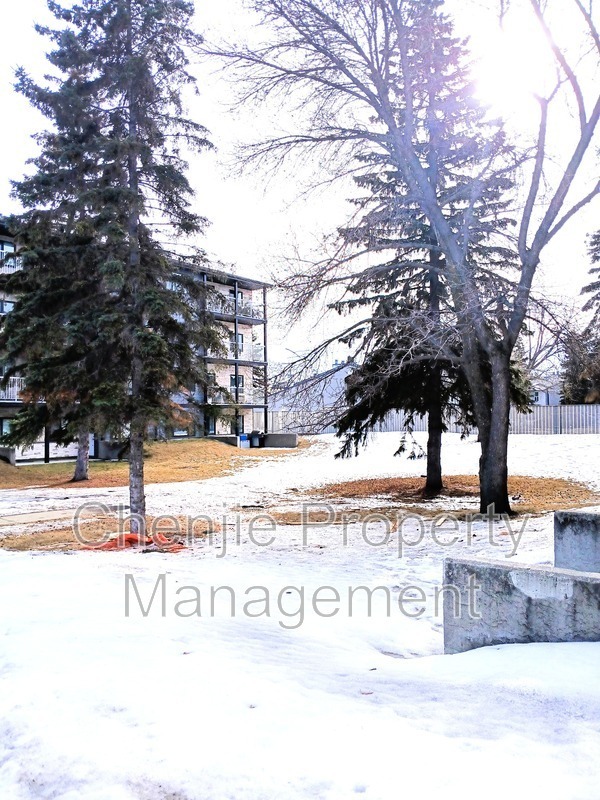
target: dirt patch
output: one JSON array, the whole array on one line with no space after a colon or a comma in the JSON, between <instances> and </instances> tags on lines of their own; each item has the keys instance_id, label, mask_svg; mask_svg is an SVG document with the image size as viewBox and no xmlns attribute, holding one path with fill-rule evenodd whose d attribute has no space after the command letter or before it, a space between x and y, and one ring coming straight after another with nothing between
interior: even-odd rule
<instances>
[{"instance_id":1,"label":"dirt patch","mask_svg":"<svg viewBox=\"0 0 600 800\"><path fill-rule=\"evenodd\" d=\"M324 510L309 509L305 511L273 509L266 512L276 523L283 525L297 526L304 525L339 525L366 522L375 523L379 521L388 520L391 524L391 530L395 530L395 526L405 517L411 514L418 514L424 517L432 517L440 516L442 510L438 509L412 507L407 505L400 507L385 506L364 508L351 508ZM451 512L454 514L467 513L466 509L464 512Z\"/></svg>"},{"instance_id":2,"label":"dirt patch","mask_svg":"<svg viewBox=\"0 0 600 800\"><path fill-rule=\"evenodd\" d=\"M312 444L306 439L301 440L298 449L277 451L257 449L243 450L211 439L196 439L180 441L156 442L148 445L145 466L145 484L204 480L229 474L246 465L259 462L265 458L279 458L300 452ZM109 488L126 486L128 482L128 462L93 462L90 466L90 480L74 484L70 482L74 467L73 463L54 463L46 465L26 465L14 467L0 461L0 489L14 489L31 487L46 488L59 487L65 489Z\"/></svg>"},{"instance_id":3,"label":"dirt patch","mask_svg":"<svg viewBox=\"0 0 600 800\"><path fill-rule=\"evenodd\" d=\"M519 513L542 513L558 509L569 509L600 504L600 494L594 491L584 484L566 479L523 476L511 476L508 483L513 509ZM347 499L370 499L387 496L400 506L409 504L411 508L418 507L425 509L432 501L423 497L424 480L420 478L409 478L401 477L358 480L327 485L311 492L324 498ZM476 498L479 492L477 476L460 475L444 477L445 491L436 501L441 504L436 513L443 511L442 498Z\"/></svg>"},{"instance_id":4,"label":"dirt patch","mask_svg":"<svg viewBox=\"0 0 600 800\"><path fill-rule=\"evenodd\" d=\"M72 525L8 536L0 539L0 548L12 551L69 551L84 550L104 542L118 533L129 532L129 526L127 519L120 521L118 517L112 515L91 520L82 520L79 525L79 535L76 536ZM179 516L154 518L148 515L147 522L149 535L158 534L174 541L203 539L210 533L220 530L220 524L200 519L191 523L187 517Z\"/></svg>"},{"instance_id":5,"label":"dirt patch","mask_svg":"<svg viewBox=\"0 0 600 800\"><path fill-rule=\"evenodd\" d=\"M389 520L393 531L406 516L415 515L429 519L450 515L459 520L472 519L479 510L479 489L477 477L472 475L447 476L444 480L445 489L443 494L433 499L423 497L424 479L409 477L364 479L326 485L300 493L311 505L300 509L300 497L286 504L262 507L260 512L266 514L278 524L296 526L311 524L327 524L338 525L367 522L376 522L378 518ZM579 482L556 478L536 478L528 476L512 476L509 481L512 510L518 514L540 515L558 509L573 509L600 504L600 494ZM316 507L320 500L323 507ZM243 512L249 509L239 508Z\"/></svg>"}]
</instances>

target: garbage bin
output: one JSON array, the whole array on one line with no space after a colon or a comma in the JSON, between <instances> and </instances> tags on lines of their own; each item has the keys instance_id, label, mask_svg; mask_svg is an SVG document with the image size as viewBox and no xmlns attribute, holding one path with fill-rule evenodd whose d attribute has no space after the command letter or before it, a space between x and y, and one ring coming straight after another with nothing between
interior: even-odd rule
<instances>
[{"instance_id":1,"label":"garbage bin","mask_svg":"<svg viewBox=\"0 0 600 800\"><path fill-rule=\"evenodd\" d=\"M252 448L260 447L260 432L255 430L250 433L250 443Z\"/></svg>"},{"instance_id":2,"label":"garbage bin","mask_svg":"<svg viewBox=\"0 0 600 800\"><path fill-rule=\"evenodd\" d=\"M247 434L242 434L239 436L240 444L240 448L244 448L245 449L250 447L250 442L249 435Z\"/></svg>"}]
</instances>

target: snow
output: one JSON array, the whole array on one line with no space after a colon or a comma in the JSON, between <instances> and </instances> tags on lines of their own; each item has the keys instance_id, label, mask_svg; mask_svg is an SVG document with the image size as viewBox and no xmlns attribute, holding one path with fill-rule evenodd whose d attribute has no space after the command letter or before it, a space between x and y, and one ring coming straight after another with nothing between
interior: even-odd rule
<instances>
[{"instance_id":1,"label":"snow","mask_svg":"<svg viewBox=\"0 0 600 800\"><path fill-rule=\"evenodd\" d=\"M399 558L399 533L384 537L382 527L350 525L345 538L340 526L283 526L250 534L246 510L238 542L234 527L226 528L226 549L221 535L178 554L104 553L0 553L0 679L0 798L10 800L294 800L298 798L390 800L405 797L592 800L600 796L600 643L513 645L487 648L454 656L442 656L441 621L432 593L441 580L441 560L448 553L540 562L551 560L551 514L530 520L516 550L504 524L490 532L479 522L452 547L439 545L428 533L415 545L406 544ZM232 476L203 482L148 486L149 512L225 514L233 527L235 506L293 502L296 490L346 478L422 473L424 462L392 457L398 436L381 433L356 461L332 461L337 443L326 437L301 454L262 462ZM570 476L599 487L597 437L532 437L511 438L511 471L520 474ZM124 490L84 490L78 493L38 490L0 493L0 514L71 508L84 496L113 504L127 500ZM477 459L477 443L447 436L444 445L445 472L473 473ZM339 614L328 618L317 615L310 600L327 585L340 592ZM397 596L408 585L424 591L426 600L403 608L414 617L401 613ZM261 595L270 597L270 617L244 614L244 603ZM159 592L145 617L131 589L133 580L146 607L155 586L165 586L165 616ZM347 604L348 588L376 587L370 617L365 591L355 591L352 617ZM232 587L220 593L211 610L213 587ZM129 585L130 615L125 617L126 579ZM407 528L406 539L416 543L416 527ZM394 600L388 615L384 588ZM236 600L236 615L231 618L230 593ZM201 616L191 614L199 594ZM275 536L269 547L255 543Z\"/></svg>"},{"instance_id":2,"label":"snow","mask_svg":"<svg viewBox=\"0 0 600 800\"><path fill-rule=\"evenodd\" d=\"M148 485L147 492L148 513L213 513L236 506L275 501L279 498L289 498L290 490L314 487L327 483L366 477L419 476L424 472L425 463L423 459L411 460L405 456L394 457L400 438L400 433L373 434L370 446L354 459L333 459L340 442L332 435L317 437L313 447L287 459L279 457L262 459L255 465L229 476L196 482ZM553 436L515 435L509 438L509 470L511 474L554 477L566 477L581 481L600 491L600 472L598 465L600 450L599 437L594 435ZM126 488L98 489L78 489L67 494L63 489L36 489L26 493L21 490L0 491L0 515L70 508L76 508L82 500L105 502L109 504L127 503ZM442 452L442 465L445 474L477 474L480 448L474 437L462 440L458 434L445 434ZM426 440L424 434L416 433L415 438L423 446Z\"/></svg>"}]
</instances>

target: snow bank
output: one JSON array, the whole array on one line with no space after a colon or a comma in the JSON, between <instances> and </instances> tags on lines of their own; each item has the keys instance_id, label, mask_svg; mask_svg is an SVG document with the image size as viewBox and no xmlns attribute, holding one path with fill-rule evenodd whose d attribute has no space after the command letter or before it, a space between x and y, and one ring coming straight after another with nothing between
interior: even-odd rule
<instances>
[{"instance_id":1,"label":"snow bank","mask_svg":"<svg viewBox=\"0 0 600 800\"><path fill-rule=\"evenodd\" d=\"M498 646L455 656L442 656L441 618L433 600L446 550L429 537L399 554L397 534L372 545L354 528L345 542L338 527L279 527L270 547L253 543L245 526L239 542L205 541L178 555L123 553L32 554L0 552L0 679L0 798L12 800L292 800L301 798L391 800L404 796L457 798L593 800L600 784L600 644ZM392 458L396 437L387 433L356 461L331 461L336 444L328 438L298 456L265 462L230 477L198 483L148 487L150 512L216 513L239 504L289 497L292 489L348 478L422 473L423 462ZM511 470L525 474L571 476L598 486L595 437L512 437ZM482 524L453 546L452 554L536 561L550 560L550 516L531 520L515 554L505 530L491 543ZM0 495L1 512L72 507L74 493L33 491ZM477 458L477 444L447 436L444 448L446 472L474 472ZM323 586L340 593L339 613L319 616L312 604L316 593L329 597ZM410 586L422 589L427 600L399 607L399 596ZM244 604L262 593L270 597L269 617L263 603L244 609ZM126 494L119 489L102 494L113 504ZM211 588L230 587L219 594L211 609ZM351 611L346 601L350 588L356 590ZM125 614L126 585L129 589L129 618ZM99 493L83 490L75 499ZM134 583L147 617L131 587Z\"/></svg>"},{"instance_id":2,"label":"snow bank","mask_svg":"<svg viewBox=\"0 0 600 800\"><path fill-rule=\"evenodd\" d=\"M165 618L153 610L124 617L124 574L135 574L144 603L158 574L168 572L174 586L247 585L259 583L278 588L306 576L306 564L265 564L255 557L245 563L201 557L124 554L63 556L2 553L0 567L6 577L0 591L1 607L11 613L2 621L0 783L2 798L53 798L57 800L221 800L318 798L344 800L354 796L386 800L403 796L462 798L483 795L489 798L591 798L597 796L600 735L600 644L537 645L490 648L456 656L397 657L437 649L439 637L435 619L387 618L379 606L371 619L357 618L310 619L294 631L283 629L276 618L230 618L223 608L215 617L178 618L169 604Z\"/></svg>"}]
</instances>

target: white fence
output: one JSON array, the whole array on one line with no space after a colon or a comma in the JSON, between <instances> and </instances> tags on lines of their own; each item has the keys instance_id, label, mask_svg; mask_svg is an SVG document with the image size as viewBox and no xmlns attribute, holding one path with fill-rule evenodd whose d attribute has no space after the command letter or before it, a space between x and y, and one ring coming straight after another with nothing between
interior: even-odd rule
<instances>
[{"instance_id":1,"label":"white fence","mask_svg":"<svg viewBox=\"0 0 600 800\"><path fill-rule=\"evenodd\" d=\"M17 377L11 377L6 388L0 390L0 401L18 402L21 398L21 395L25 388L25 382L23 378Z\"/></svg>"},{"instance_id":2,"label":"white fence","mask_svg":"<svg viewBox=\"0 0 600 800\"><path fill-rule=\"evenodd\" d=\"M12 257L13 253L7 253L3 251L0 251L0 274L10 274L22 270L22 258L9 258L7 261L7 255Z\"/></svg>"},{"instance_id":3,"label":"white fence","mask_svg":"<svg viewBox=\"0 0 600 800\"><path fill-rule=\"evenodd\" d=\"M45 445L42 439L30 447L17 449L15 455L17 463L24 461L43 461L45 456ZM51 460L67 458L75 458L77 455L78 447L76 443L66 446L58 445L54 443L50 443L49 454Z\"/></svg>"},{"instance_id":4,"label":"white fence","mask_svg":"<svg viewBox=\"0 0 600 800\"><path fill-rule=\"evenodd\" d=\"M563 434L600 434L600 405L533 406L530 414L522 414L511 408L510 420L511 434L538 434L542 435ZM269 431L274 432L287 431L308 434L335 433L335 427L332 423L333 414L322 411L314 412L282 411L269 412ZM401 412L390 412L382 423L375 427L375 432L399 432L404 430L405 413ZM415 419L414 431L427 431L427 419L426 415ZM255 418L255 427L261 430L264 426L264 418L261 411ZM449 432L463 432L461 427L452 423L448 425Z\"/></svg>"}]
</instances>

